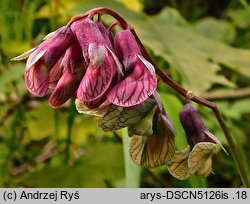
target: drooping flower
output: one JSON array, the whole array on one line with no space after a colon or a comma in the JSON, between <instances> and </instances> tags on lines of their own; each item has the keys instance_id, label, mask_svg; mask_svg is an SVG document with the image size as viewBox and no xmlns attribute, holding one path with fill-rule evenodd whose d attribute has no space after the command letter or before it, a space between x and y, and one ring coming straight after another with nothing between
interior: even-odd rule
<instances>
[{"instance_id":1,"label":"drooping flower","mask_svg":"<svg viewBox=\"0 0 250 204\"><path fill-rule=\"evenodd\" d=\"M55 89L52 93L49 100L50 105L54 107L58 107L64 103L70 98L75 96L76 91L80 81L85 72L86 66L84 59L82 55L81 48L74 34L68 26L63 26L65 27L60 28L51 34L47 36L41 44L31 50L26 52L12 60L20 60L24 59L28 57L26 65L25 76L25 82L28 89L33 95L42 97L47 93L49 88Z\"/></svg>"},{"instance_id":2,"label":"drooping flower","mask_svg":"<svg viewBox=\"0 0 250 204\"><path fill-rule=\"evenodd\" d=\"M154 67L143 57L141 52L138 46L135 38L129 29L125 29L127 30L122 30L116 33L114 39L114 43L117 54L123 65L123 72L124 76L111 90L108 94L107 99L112 103L119 106L127 107L136 105L141 103L147 99L151 95L155 92L157 84L157 79L155 75Z\"/></svg>"},{"instance_id":3,"label":"drooping flower","mask_svg":"<svg viewBox=\"0 0 250 204\"><path fill-rule=\"evenodd\" d=\"M179 179L183 180L187 178L193 174L200 177L207 177L211 173L212 169L212 157L218 150L220 145L224 149L219 141L213 134L209 132L202 120L197 110L188 102L179 113L180 121L185 131L187 140L189 146L183 150L176 153L169 164L169 172L175 177Z\"/></svg>"},{"instance_id":4,"label":"drooping flower","mask_svg":"<svg viewBox=\"0 0 250 204\"><path fill-rule=\"evenodd\" d=\"M110 41L109 38L108 32L105 32L105 29L100 22L98 24L87 17L86 19L81 20L74 22L71 26L72 31L74 32L82 49L82 53L84 58L88 65L86 73L82 79L77 92L77 98L83 102L87 102L86 105L92 108L98 107L101 103L105 101L106 97L103 97L109 88L114 78L118 73L119 70L121 70L121 65L115 54Z\"/></svg>"},{"instance_id":5,"label":"drooping flower","mask_svg":"<svg viewBox=\"0 0 250 204\"><path fill-rule=\"evenodd\" d=\"M175 153L175 129L172 122L166 112L156 93L153 98L157 101L157 106L153 109L151 111L146 117L130 126L128 130L130 138L130 147L129 152L133 161L138 165L148 168L152 168L166 164L170 162Z\"/></svg>"},{"instance_id":6,"label":"drooping flower","mask_svg":"<svg viewBox=\"0 0 250 204\"><path fill-rule=\"evenodd\" d=\"M45 40L41 44L34 48L13 59L14 60L20 60L24 59L28 57L26 65L25 76L25 82L27 87L32 94L36 96L44 96L47 92L49 88L50 79L49 75L50 71L54 66L58 66L57 62L62 58L65 52L71 44L74 37L70 29L66 25L65 27L60 28L52 34Z\"/></svg>"}]
</instances>

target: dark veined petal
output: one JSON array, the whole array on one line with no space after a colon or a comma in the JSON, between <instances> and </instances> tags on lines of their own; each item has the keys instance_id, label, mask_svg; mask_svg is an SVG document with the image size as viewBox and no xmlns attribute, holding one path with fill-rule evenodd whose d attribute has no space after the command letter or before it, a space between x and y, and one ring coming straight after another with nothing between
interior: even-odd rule
<instances>
[{"instance_id":1,"label":"dark veined petal","mask_svg":"<svg viewBox=\"0 0 250 204\"><path fill-rule=\"evenodd\" d=\"M70 27L65 26L63 27L58 29L52 37L44 41L42 47L42 43L41 46L40 44L42 50L46 49L46 52L43 57L43 61L46 66L51 69L57 62L61 56L65 53L68 48L72 43L75 38L74 35L69 28ZM40 47L38 47L38 51L40 48ZM44 45L45 48L43 48Z\"/></svg>"},{"instance_id":2,"label":"dark veined petal","mask_svg":"<svg viewBox=\"0 0 250 204\"><path fill-rule=\"evenodd\" d=\"M153 125L153 134L149 136L133 135L130 139L130 148L129 152L133 161L137 164L144 167L151 168L159 166L166 164L171 160L175 153L175 133L168 123L169 123L163 113L157 110L155 115Z\"/></svg>"},{"instance_id":3,"label":"dark veined petal","mask_svg":"<svg viewBox=\"0 0 250 204\"><path fill-rule=\"evenodd\" d=\"M184 180L188 178L190 175L190 173L188 165L188 157L191 151L189 145L188 147L181 151L175 153L175 154L171 160L168 164L168 169L171 175L180 180Z\"/></svg>"},{"instance_id":4,"label":"dark veined petal","mask_svg":"<svg viewBox=\"0 0 250 204\"><path fill-rule=\"evenodd\" d=\"M148 137L143 136L135 135L130 138L130 148L129 152L133 161L138 165L144 167L148 168L152 168L163 165L168 163L172 157L174 153L174 142L171 137L167 137L169 136L165 134L161 135L156 135L146 136Z\"/></svg>"},{"instance_id":5,"label":"dark veined petal","mask_svg":"<svg viewBox=\"0 0 250 204\"><path fill-rule=\"evenodd\" d=\"M76 73L72 73L70 68L69 67L65 67L67 68L64 68L62 76L59 80L55 89L51 95L49 99L49 102L51 106L56 107L60 106L66 102L69 99L74 96L81 79L82 75L84 74L81 69L78 69Z\"/></svg>"},{"instance_id":6,"label":"dark veined petal","mask_svg":"<svg viewBox=\"0 0 250 204\"><path fill-rule=\"evenodd\" d=\"M32 67L33 65L41 59L43 59L43 63L50 69L56 64L59 58L60 58L70 45L73 39L74 39L73 34L68 27L65 26L58 29L54 32L53 36L49 38L44 41L37 47L35 49L28 58L26 66L28 68Z\"/></svg>"},{"instance_id":7,"label":"dark veined petal","mask_svg":"<svg viewBox=\"0 0 250 204\"><path fill-rule=\"evenodd\" d=\"M155 114L157 108L156 104L151 110L148 110L148 114L143 118L135 123L131 124L128 129L128 134L129 136L138 135L145 136L149 136L153 134L153 118Z\"/></svg>"},{"instance_id":8,"label":"dark veined petal","mask_svg":"<svg viewBox=\"0 0 250 204\"><path fill-rule=\"evenodd\" d=\"M49 88L54 89L55 89L59 79L62 77L63 71L63 66L61 66L61 62L63 57L62 56L50 71L49 78Z\"/></svg>"},{"instance_id":9,"label":"dark veined petal","mask_svg":"<svg viewBox=\"0 0 250 204\"><path fill-rule=\"evenodd\" d=\"M98 59L96 59L95 63L94 65L91 61L82 80L77 91L77 98L81 100L82 101L92 101L97 99L101 97L106 91L111 83L113 78L117 72L117 65L110 52L110 50L103 46L98 46L100 47L96 47L97 51L96 53L100 54L103 56L98 56L101 58L103 59L102 63L99 63ZM101 49L102 53L99 53ZM96 58L99 58L97 55ZM96 66L98 63L98 67Z\"/></svg>"},{"instance_id":10,"label":"dark veined petal","mask_svg":"<svg viewBox=\"0 0 250 204\"><path fill-rule=\"evenodd\" d=\"M43 96L47 93L49 86L49 71L47 67L40 63L37 63L37 64L30 68L25 70L25 82L28 89L33 95L42 97Z\"/></svg>"},{"instance_id":11,"label":"dark veined petal","mask_svg":"<svg viewBox=\"0 0 250 204\"><path fill-rule=\"evenodd\" d=\"M85 72L87 66L86 65L84 59L82 55L82 51L80 46L76 39L74 39L72 43L65 53L63 57L61 62L61 66L66 67L70 67L72 73L75 73L78 69L82 69L83 72ZM84 62L84 66L82 66L83 64Z\"/></svg>"},{"instance_id":12,"label":"dark veined petal","mask_svg":"<svg viewBox=\"0 0 250 204\"><path fill-rule=\"evenodd\" d=\"M120 129L131 125L135 123L136 123L142 119L155 107L156 103L153 99L148 99L143 103L139 105L132 107L119 107L114 105L110 105L107 110L105 114L99 119L98 126L102 128L105 131L112 131Z\"/></svg>"},{"instance_id":13,"label":"dark veined petal","mask_svg":"<svg viewBox=\"0 0 250 204\"><path fill-rule=\"evenodd\" d=\"M114 87L113 88L108 95L107 98L110 102L118 106L120 106L127 107L136 105L141 103L149 97L156 89L157 84L157 80L156 76L152 73L140 58L138 56L137 61L137 62L134 68L134 70L130 73L120 82Z\"/></svg>"},{"instance_id":14,"label":"dark veined petal","mask_svg":"<svg viewBox=\"0 0 250 204\"><path fill-rule=\"evenodd\" d=\"M212 159L213 154L215 153L217 148L216 147L217 145L213 143L209 142L199 142L201 143L197 143L193 148L188 158L188 166L190 170L190 174L195 174L196 176L205 178L206 177L211 173Z\"/></svg>"}]
</instances>

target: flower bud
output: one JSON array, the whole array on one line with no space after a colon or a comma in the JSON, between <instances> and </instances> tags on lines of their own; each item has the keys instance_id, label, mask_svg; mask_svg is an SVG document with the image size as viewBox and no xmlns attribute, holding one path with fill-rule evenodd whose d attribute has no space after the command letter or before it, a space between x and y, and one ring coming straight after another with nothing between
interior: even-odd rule
<instances>
[{"instance_id":1,"label":"flower bud","mask_svg":"<svg viewBox=\"0 0 250 204\"><path fill-rule=\"evenodd\" d=\"M28 58L26 67L27 69L32 67L37 62L41 59L42 61L48 69L50 69L55 65L58 60L64 53L67 50L71 43L74 38L74 36L70 29L66 26L64 26L55 31L54 34L41 43Z\"/></svg>"},{"instance_id":2,"label":"flower bud","mask_svg":"<svg viewBox=\"0 0 250 204\"><path fill-rule=\"evenodd\" d=\"M64 68L63 73L58 82L56 86L49 99L49 101L50 105L54 107L58 107L65 103L66 101L72 97L75 97L75 94L78 86L84 73L82 69L77 69L73 74L70 66Z\"/></svg>"},{"instance_id":3,"label":"flower bud","mask_svg":"<svg viewBox=\"0 0 250 204\"><path fill-rule=\"evenodd\" d=\"M197 143L200 142L206 142L210 141L209 139L204 132L204 131L208 130L207 129L202 120L197 110L189 103L187 103L180 112L179 115L180 121L185 131L187 139L188 144L192 147Z\"/></svg>"}]
</instances>

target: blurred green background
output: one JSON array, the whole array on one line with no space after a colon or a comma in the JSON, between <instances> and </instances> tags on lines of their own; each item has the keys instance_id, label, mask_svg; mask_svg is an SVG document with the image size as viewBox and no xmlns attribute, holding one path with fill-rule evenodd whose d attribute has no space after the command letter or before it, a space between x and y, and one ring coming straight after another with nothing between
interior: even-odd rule
<instances>
[{"instance_id":1,"label":"blurred green background","mask_svg":"<svg viewBox=\"0 0 250 204\"><path fill-rule=\"evenodd\" d=\"M39 44L48 33L67 23L72 16L83 13L92 8L102 6L112 8L128 21L132 25L150 54L158 66L165 71L176 81L187 89L217 104L233 136L238 149L241 153L241 158L249 175L250 155L250 8L249 0L213 0L209 1L195 0L123 0L101 0L35 0L0 0L0 138L0 187L241 187L242 183L231 154L226 155L222 150L213 157L213 173L205 179L199 179L193 176L184 181L180 181L174 178L169 174L166 166L159 167L152 169L142 169L129 162L126 131L122 130L112 133L106 133L99 129L95 120L91 117L77 113L74 106L74 101L69 101L62 107L55 109L49 106L47 101L48 97L37 98L28 93L24 83L23 76L26 62L11 62L10 59ZM174 123L177 131L176 142L176 148L180 150L187 146L184 133L179 121L178 114L184 103L183 98L161 82L157 88L166 109ZM227 142L219 125L211 110L205 107L197 106L209 130L218 137L229 153ZM104 17L105 22L109 23L113 19Z\"/></svg>"}]
</instances>

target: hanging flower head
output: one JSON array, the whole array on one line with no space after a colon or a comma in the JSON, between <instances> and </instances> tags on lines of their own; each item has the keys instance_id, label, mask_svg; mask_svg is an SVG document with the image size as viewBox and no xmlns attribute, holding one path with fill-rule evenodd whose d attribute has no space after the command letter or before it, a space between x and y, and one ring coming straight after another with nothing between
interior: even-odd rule
<instances>
[{"instance_id":1,"label":"hanging flower head","mask_svg":"<svg viewBox=\"0 0 250 204\"><path fill-rule=\"evenodd\" d=\"M167 164L172 175L180 179L185 179L192 174L205 177L211 173L211 156L218 151L219 140L207 130L197 111L191 104L187 103L180 113L180 120L185 132L189 146L181 152L175 152L175 127L166 112L157 92L157 79L153 63L134 31L125 20L112 10L105 8L97 8L77 17L73 17L69 23L47 36L41 44L34 48L13 59L18 60L27 59L24 79L28 90L35 96L43 97L51 90L51 94L49 98L49 104L54 107L59 107L71 98L76 99L75 104L78 112L94 116L98 119L98 126L105 131L115 131L127 127L130 140L129 152L133 161L140 166L151 168L162 165ZM106 13L114 17L117 21L106 28L102 21L102 15ZM178 87L179 91L183 94L184 88ZM170 78L172 86L177 85ZM114 29L115 26L120 26L119 30ZM162 73L158 68L157 73Z\"/></svg>"}]
</instances>

